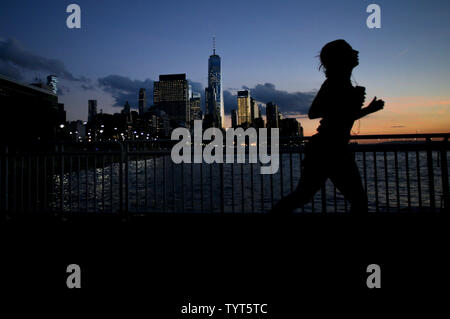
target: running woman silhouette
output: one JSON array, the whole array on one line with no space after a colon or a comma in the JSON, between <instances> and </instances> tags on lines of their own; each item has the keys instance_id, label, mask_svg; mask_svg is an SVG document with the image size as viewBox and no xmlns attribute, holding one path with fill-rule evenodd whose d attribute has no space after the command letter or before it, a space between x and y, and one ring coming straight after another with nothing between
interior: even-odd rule
<instances>
[{"instance_id":1,"label":"running woman silhouette","mask_svg":"<svg viewBox=\"0 0 450 319\"><path fill-rule=\"evenodd\" d=\"M329 177L336 187L351 204L350 213L366 213L368 209L367 197L361 181L360 174L353 155L348 146L352 126L357 119L380 110L384 108L384 101L379 100L375 97L367 107L362 108L365 98L365 88L358 86L354 87L351 82L352 70L359 64L358 57L359 52L353 49L346 41L340 39L328 43L323 47L320 54L321 68L324 68L326 78L314 100L307 115L311 119L322 118L316 134L312 137L305 147L305 155L302 165L302 172L300 180L296 189L277 203L270 212L278 215L290 213L295 209L304 205L309 202Z\"/></svg>"}]
</instances>

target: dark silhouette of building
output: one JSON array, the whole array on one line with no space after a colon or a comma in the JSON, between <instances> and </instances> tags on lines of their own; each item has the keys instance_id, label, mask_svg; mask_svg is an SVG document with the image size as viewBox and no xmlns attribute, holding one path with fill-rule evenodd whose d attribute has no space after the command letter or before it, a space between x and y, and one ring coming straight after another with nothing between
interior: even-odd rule
<instances>
[{"instance_id":1,"label":"dark silhouette of building","mask_svg":"<svg viewBox=\"0 0 450 319\"><path fill-rule=\"evenodd\" d=\"M265 126L264 119L261 117L259 117L254 119L253 124L252 126L256 128L264 128Z\"/></svg>"},{"instance_id":2,"label":"dark silhouette of building","mask_svg":"<svg viewBox=\"0 0 450 319\"><path fill-rule=\"evenodd\" d=\"M131 112L131 107L128 101L127 100L125 104L122 113L128 116L129 116Z\"/></svg>"},{"instance_id":3,"label":"dark silhouette of building","mask_svg":"<svg viewBox=\"0 0 450 319\"><path fill-rule=\"evenodd\" d=\"M97 114L97 100L88 100L88 122L90 122L94 119Z\"/></svg>"},{"instance_id":4,"label":"dark silhouette of building","mask_svg":"<svg viewBox=\"0 0 450 319\"><path fill-rule=\"evenodd\" d=\"M156 108L153 108L149 113L152 118L151 117L151 122L150 122L152 130L152 135L156 138L165 138L170 136L170 120L167 114L163 111Z\"/></svg>"},{"instance_id":5,"label":"dark silhouette of building","mask_svg":"<svg viewBox=\"0 0 450 319\"><path fill-rule=\"evenodd\" d=\"M279 120L279 124L280 132L280 136L303 136L303 129L300 123L294 118L287 118Z\"/></svg>"},{"instance_id":6,"label":"dark silhouette of building","mask_svg":"<svg viewBox=\"0 0 450 319\"><path fill-rule=\"evenodd\" d=\"M1 109L0 144L8 144L17 147L28 144L41 141L53 140L57 138L61 118L58 106L58 97L49 89L22 83L0 75L0 103Z\"/></svg>"},{"instance_id":7,"label":"dark silhouette of building","mask_svg":"<svg viewBox=\"0 0 450 319\"><path fill-rule=\"evenodd\" d=\"M190 117L189 84L186 78L186 74L172 74L168 75L159 75L159 81L154 81L154 106L160 110L164 111L168 115L173 128L181 126L189 126L190 122Z\"/></svg>"},{"instance_id":8,"label":"dark silhouette of building","mask_svg":"<svg viewBox=\"0 0 450 319\"><path fill-rule=\"evenodd\" d=\"M139 115L141 115L141 116L147 111L146 108L147 108L146 103L146 92L145 88L140 88L139 93Z\"/></svg>"},{"instance_id":9,"label":"dark silhouette of building","mask_svg":"<svg viewBox=\"0 0 450 319\"><path fill-rule=\"evenodd\" d=\"M216 91L212 88L206 88L205 91L205 99L206 113L204 117L203 126L205 128L215 127L219 127L218 122L219 122L218 117L218 113L213 110L217 110Z\"/></svg>"},{"instance_id":10,"label":"dark silhouette of building","mask_svg":"<svg viewBox=\"0 0 450 319\"><path fill-rule=\"evenodd\" d=\"M274 104L273 102L270 102L266 104L266 114L267 128L279 128L279 114L278 105Z\"/></svg>"},{"instance_id":11,"label":"dark silhouette of building","mask_svg":"<svg viewBox=\"0 0 450 319\"><path fill-rule=\"evenodd\" d=\"M65 125L66 121L66 112L64 108L64 104L62 103L58 103L58 123L61 125Z\"/></svg>"},{"instance_id":12,"label":"dark silhouette of building","mask_svg":"<svg viewBox=\"0 0 450 319\"><path fill-rule=\"evenodd\" d=\"M84 141L86 137L86 128L87 122L86 124L84 123L80 120L75 120L77 121L72 121L68 123L68 128L70 136L72 141L79 142Z\"/></svg>"}]
</instances>

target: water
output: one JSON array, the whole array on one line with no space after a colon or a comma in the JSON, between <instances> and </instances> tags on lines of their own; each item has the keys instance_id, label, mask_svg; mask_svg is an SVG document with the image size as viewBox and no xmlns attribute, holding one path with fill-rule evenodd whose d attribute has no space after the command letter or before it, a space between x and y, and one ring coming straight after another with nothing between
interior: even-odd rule
<instances>
[{"instance_id":1,"label":"water","mask_svg":"<svg viewBox=\"0 0 450 319\"><path fill-rule=\"evenodd\" d=\"M269 175L260 175L260 164L174 164L168 156L146 158L134 158L128 162L128 182L126 184L125 163L123 173L123 202L130 212L220 212L222 204L221 197L221 165L223 165L223 212L266 212L277 201L296 187L300 176L300 157L298 153L285 153L280 155L282 164L277 174ZM393 212L409 208L430 207L429 177L426 151L416 152L398 152L397 162L398 168L396 175L394 152L386 152L386 167L383 151L374 156L373 152L366 153L366 168L364 172L363 153L356 153L355 157L364 183L367 187L370 211L388 211L388 205ZM65 211L94 211L117 212L120 208L120 193L119 164L107 162L104 168L84 169L63 175L63 206ZM326 208L328 212L345 212L350 208L330 181L326 182ZM433 162L435 201L436 208L442 207L442 183L440 162L437 152L432 152ZM321 191L319 191L312 202L303 207L300 212L322 211ZM54 175L54 183L53 206L60 207L61 175ZM125 187L128 183L128 193Z\"/></svg>"}]
</instances>

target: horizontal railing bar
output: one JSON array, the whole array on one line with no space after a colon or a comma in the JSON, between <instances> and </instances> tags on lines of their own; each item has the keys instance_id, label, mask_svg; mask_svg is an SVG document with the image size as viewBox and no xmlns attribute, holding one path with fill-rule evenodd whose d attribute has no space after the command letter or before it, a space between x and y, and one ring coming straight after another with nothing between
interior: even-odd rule
<instances>
[{"instance_id":1,"label":"horizontal railing bar","mask_svg":"<svg viewBox=\"0 0 450 319\"><path fill-rule=\"evenodd\" d=\"M395 143L389 144L350 144L350 149L356 152L371 151L377 151L381 152L386 151L422 151L431 150L435 151L446 150L450 150L450 143L436 142L428 142L430 143L410 144ZM61 152L13 152L1 155L7 157L30 155L37 156L59 156L63 154L66 156L84 156L107 155L120 156L122 152L118 151L111 152L111 151L84 152L65 151ZM127 153L144 156L155 156L159 155L164 156L172 153L169 151L133 151L131 150ZM293 148L280 147L280 153L298 153L298 146L292 147Z\"/></svg>"},{"instance_id":2,"label":"horizontal railing bar","mask_svg":"<svg viewBox=\"0 0 450 319\"><path fill-rule=\"evenodd\" d=\"M116 141L99 141L89 142L81 141L83 142L63 141L51 141L53 142L38 144L43 146L68 145L84 145L87 147L91 147L94 145L107 145L122 146L127 144L131 145L136 144L154 144L165 143L172 144L178 141L166 138L165 139L149 140L138 140ZM441 138L446 139L450 138L450 133L419 133L415 134L379 134L357 135L351 135L349 140L356 140L377 139L381 140L392 139L426 139ZM310 140L313 136L279 136L279 140L305 141ZM223 134L224 140L227 134ZM270 136L267 136L268 140L270 140ZM204 140L205 142L210 140Z\"/></svg>"}]
</instances>

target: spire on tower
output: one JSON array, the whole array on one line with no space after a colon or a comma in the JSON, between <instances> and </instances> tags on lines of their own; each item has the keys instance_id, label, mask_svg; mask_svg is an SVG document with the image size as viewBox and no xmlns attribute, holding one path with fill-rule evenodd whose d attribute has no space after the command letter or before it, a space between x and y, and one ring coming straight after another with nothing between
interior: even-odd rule
<instances>
[{"instance_id":1,"label":"spire on tower","mask_svg":"<svg viewBox=\"0 0 450 319\"><path fill-rule=\"evenodd\" d=\"M216 53L216 39L214 35L213 37L213 55L217 54Z\"/></svg>"}]
</instances>

